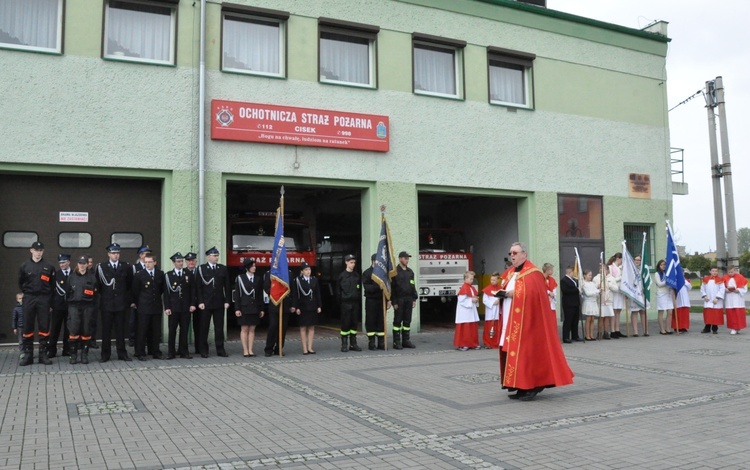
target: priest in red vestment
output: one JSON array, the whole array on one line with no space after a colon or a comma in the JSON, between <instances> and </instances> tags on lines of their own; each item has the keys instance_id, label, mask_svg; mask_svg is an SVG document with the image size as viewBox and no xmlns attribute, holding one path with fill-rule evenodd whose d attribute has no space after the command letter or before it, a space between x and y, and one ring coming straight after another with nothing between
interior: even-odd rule
<instances>
[{"instance_id":1,"label":"priest in red vestment","mask_svg":"<svg viewBox=\"0 0 750 470\"><path fill-rule=\"evenodd\" d=\"M500 286L503 290L497 294L503 296L503 320L502 335L500 339L500 363L501 383L503 387L517 392L509 398L530 401L545 388L567 385L572 383L574 375L565 358L558 334L556 315L551 311L547 285L543 274L534 264L527 260L527 251L525 245L517 242L511 246L509 255L512 265L502 274Z\"/></svg>"}]
</instances>

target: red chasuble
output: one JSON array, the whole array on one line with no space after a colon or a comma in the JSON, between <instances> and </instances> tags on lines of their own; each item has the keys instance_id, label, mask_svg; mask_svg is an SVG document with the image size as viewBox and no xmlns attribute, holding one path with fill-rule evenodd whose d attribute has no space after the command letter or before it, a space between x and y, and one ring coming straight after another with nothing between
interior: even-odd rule
<instances>
[{"instance_id":1,"label":"red chasuble","mask_svg":"<svg viewBox=\"0 0 750 470\"><path fill-rule=\"evenodd\" d=\"M556 317L551 309L545 279L541 271L527 259L516 278L511 308L504 343L501 349L501 363L502 385L508 388L528 390L538 387L564 386L572 383L574 375L565 358L558 333ZM506 286L515 272L515 268L511 267L503 273L500 286ZM503 356L505 356L505 363L503 368Z\"/></svg>"}]
</instances>

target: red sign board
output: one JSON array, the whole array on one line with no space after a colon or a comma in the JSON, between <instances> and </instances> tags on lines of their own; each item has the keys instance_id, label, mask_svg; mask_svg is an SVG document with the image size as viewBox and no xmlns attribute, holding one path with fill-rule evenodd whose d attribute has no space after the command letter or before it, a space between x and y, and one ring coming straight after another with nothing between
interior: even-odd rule
<instances>
[{"instance_id":1,"label":"red sign board","mask_svg":"<svg viewBox=\"0 0 750 470\"><path fill-rule=\"evenodd\" d=\"M220 100L212 100L211 125L211 138L215 140L225 140L307 146L341 148L385 152L389 151L389 120L387 116L363 114L335 111L281 106Z\"/></svg>"}]
</instances>

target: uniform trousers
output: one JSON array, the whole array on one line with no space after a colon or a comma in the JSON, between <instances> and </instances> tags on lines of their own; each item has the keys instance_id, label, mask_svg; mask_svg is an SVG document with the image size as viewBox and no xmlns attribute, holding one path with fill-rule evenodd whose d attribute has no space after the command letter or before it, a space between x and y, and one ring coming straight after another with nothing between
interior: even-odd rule
<instances>
[{"instance_id":1,"label":"uniform trousers","mask_svg":"<svg viewBox=\"0 0 750 470\"><path fill-rule=\"evenodd\" d=\"M268 313L269 324L266 341L266 345L264 349L265 353L277 354L279 350L279 331L279 307L269 302ZM285 340L290 313L288 308L285 308L282 317L282 349L285 343Z\"/></svg>"},{"instance_id":2,"label":"uniform trousers","mask_svg":"<svg viewBox=\"0 0 750 470\"><path fill-rule=\"evenodd\" d=\"M192 329L193 333L194 349L195 354L200 354L200 322L201 310L197 309L192 313Z\"/></svg>"},{"instance_id":3,"label":"uniform trousers","mask_svg":"<svg viewBox=\"0 0 750 470\"><path fill-rule=\"evenodd\" d=\"M207 355L209 350L208 341L208 337L211 321L213 320L215 344L217 354L225 353L224 346L224 321L225 309L223 308L211 309L207 308L200 313L200 354Z\"/></svg>"},{"instance_id":4,"label":"uniform trousers","mask_svg":"<svg viewBox=\"0 0 750 470\"><path fill-rule=\"evenodd\" d=\"M22 307L23 317L23 341L24 351L31 352L33 348L35 325L38 325L39 340L40 346L46 347L50 331L50 299L49 295L44 295L24 294Z\"/></svg>"},{"instance_id":5,"label":"uniform trousers","mask_svg":"<svg viewBox=\"0 0 750 470\"><path fill-rule=\"evenodd\" d=\"M69 313L68 309L54 309L51 315L50 326L50 334L48 346L48 355L51 357L55 357L57 353L57 343L62 331L63 352L69 352L69 347L68 340L70 335L68 325L68 317Z\"/></svg>"},{"instance_id":6,"label":"uniform trousers","mask_svg":"<svg viewBox=\"0 0 750 470\"><path fill-rule=\"evenodd\" d=\"M383 303L383 299L375 299L365 298L365 328L369 336L376 333L382 333L385 331L384 326Z\"/></svg>"},{"instance_id":7,"label":"uniform trousers","mask_svg":"<svg viewBox=\"0 0 750 470\"><path fill-rule=\"evenodd\" d=\"M177 330L179 327L179 348L176 352L181 355L186 355L188 352L188 330L190 322L191 314L189 311L185 311L181 312L173 310L168 317L168 327L169 331L168 342L168 351L171 355L175 353L175 345L177 334Z\"/></svg>"},{"instance_id":8,"label":"uniform trousers","mask_svg":"<svg viewBox=\"0 0 750 470\"><path fill-rule=\"evenodd\" d=\"M68 305L68 316L67 323L71 342L79 339L83 341L87 341L91 339L91 324L94 313L94 306L90 303L79 303L75 302Z\"/></svg>"},{"instance_id":9,"label":"uniform trousers","mask_svg":"<svg viewBox=\"0 0 750 470\"><path fill-rule=\"evenodd\" d=\"M394 328L400 328L403 326L404 329L409 330L412 317L413 303L413 299L409 298L399 298L394 303L398 308L394 310L394 317L393 324Z\"/></svg>"},{"instance_id":10,"label":"uniform trousers","mask_svg":"<svg viewBox=\"0 0 750 470\"><path fill-rule=\"evenodd\" d=\"M127 357L127 352L125 342L125 335L127 334L130 309L118 311L112 311L101 308L101 337L102 341L101 348L101 357L104 359L109 359L111 355L111 340L112 328L114 327L116 346L116 350L119 358Z\"/></svg>"},{"instance_id":11,"label":"uniform trousers","mask_svg":"<svg viewBox=\"0 0 750 470\"><path fill-rule=\"evenodd\" d=\"M145 356L148 348L148 354L157 357L161 355L159 348L161 336L162 314L147 314L139 313L137 317L137 332L135 342L135 356Z\"/></svg>"},{"instance_id":12,"label":"uniform trousers","mask_svg":"<svg viewBox=\"0 0 750 470\"><path fill-rule=\"evenodd\" d=\"M575 340L579 339L579 335L578 324L580 320L580 307L567 306L563 305L564 319L563 318L562 334L563 340Z\"/></svg>"},{"instance_id":13,"label":"uniform trousers","mask_svg":"<svg viewBox=\"0 0 750 470\"><path fill-rule=\"evenodd\" d=\"M341 324L341 335L356 334L357 332L357 326L361 316L361 302L359 301L352 302L342 301L340 306Z\"/></svg>"}]
</instances>

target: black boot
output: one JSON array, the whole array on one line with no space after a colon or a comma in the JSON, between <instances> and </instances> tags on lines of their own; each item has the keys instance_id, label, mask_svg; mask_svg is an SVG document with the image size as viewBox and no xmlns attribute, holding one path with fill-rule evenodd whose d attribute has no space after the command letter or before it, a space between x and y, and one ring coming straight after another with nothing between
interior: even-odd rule
<instances>
[{"instance_id":1,"label":"black boot","mask_svg":"<svg viewBox=\"0 0 750 470\"><path fill-rule=\"evenodd\" d=\"M30 349L28 346L24 345L23 350L20 355L19 362L19 366L28 366L32 364L33 360L33 345Z\"/></svg>"},{"instance_id":2,"label":"black boot","mask_svg":"<svg viewBox=\"0 0 750 470\"><path fill-rule=\"evenodd\" d=\"M385 339L384 335L380 335L378 336L377 337L377 349L380 350L385 350Z\"/></svg>"},{"instance_id":3,"label":"black boot","mask_svg":"<svg viewBox=\"0 0 750 470\"><path fill-rule=\"evenodd\" d=\"M342 335L341 338L341 352L348 352L349 350L348 340L348 336L344 335Z\"/></svg>"},{"instance_id":4,"label":"black boot","mask_svg":"<svg viewBox=\"0 0 750 470\"><path fill-rule=\"evenodd\" d=\"M38 353L39 357L38 358L38 362L41 364L47 365L51 365L52 363L50 359L48 357L47 345L46 340L42 345L40 342Z\"/></svg>"},{"instance_id":5,"label":"black boot","mask_svg":"<svg viewBox=\"0 0 750 470\"><path fill-rule=\"evenodd\" d=\"M81 363L84 364L88 364L89 362L88 355L89 349L89 345L88 341L84 341L83 344L82 352L81 357Z\"/></svg>"},{"instance_id":6,"label":"black boot","mask_svg":"<svg viewBox=\"0 0 750 470\"><path fill-rule=\"evenodd\" d=\"M398 350L402 350L403 349L401 341L401 331L399 330L395 330L394 328L393 333L393 345L394 349Z\"/></svg>"},{"instance_id":7,"label":"black boot","mask_svg":"<svg viewBox=\"0 0 750 470\"><path fill-rule=\"evenodd\" d=\"M369 336L368 337L368 350L372 350L371 351L376 349L375 340L375 336L373 335Z\"/></svg>"},{"instance_id":8,"label":"black boot","mask_svg":"<svg viewBox=\"0 0 750 470\"><path fill-rule=\"evenodd\" d=\"M358 352L363 350L357 345L357 343L356 334L350 334L349 337L349 350Z\"/></svg>"},{"instance_id":9,"label":"black boot","mask_svg":"<svg viewBox=\"0 0 750 470\"><path fill-rule=\"evenodd\" d=\"M70 358L70 364L74 365L78 363L78 351L80 347L80 345L78 341L74 341L70 346L71 351Z\"/></svg>"},{"instance_id":10,"label":"black boot","mask_svg":"<svg viewBox=\"0 0 750 470\"><path fill-rule=\"evenodd\" d=\"M403 347L406 348L412 349L416 347L410 340L410 331L408 330L403 330L402 333L402 337Z\"/></svg>"},{"instance_id":11,"label":"black boot","mask_svg":"<svg viewBox=\"0 0 750 470\"><path fill-rule=\"evenodd\" d=\"M706 324L701 332L702 333L709 333L711 330L711 326L707 324Z\"/></svg>"}]
</instances>

